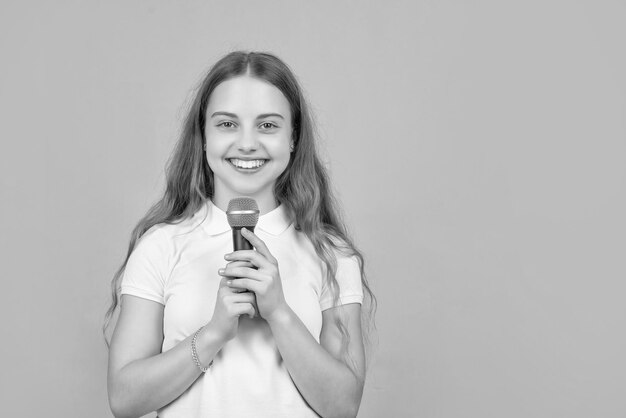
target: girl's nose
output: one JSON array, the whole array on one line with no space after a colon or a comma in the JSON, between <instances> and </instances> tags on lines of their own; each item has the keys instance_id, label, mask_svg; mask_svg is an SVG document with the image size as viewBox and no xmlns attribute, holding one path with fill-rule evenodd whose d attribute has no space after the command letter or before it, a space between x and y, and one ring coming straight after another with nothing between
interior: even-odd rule
<instances>
[{"instance_id":1,"label":"girl's nose","mask_svg":"<svg viewBox=\"0 0 626 418\"><path fill-rule=\"evenodd\" d=\"M240 151L247 152L255 151L258 147L258 142L256 132L247 129L243 129L241 133L240 137L239 137L237 146Z\"/></svg>"}]
</instances>

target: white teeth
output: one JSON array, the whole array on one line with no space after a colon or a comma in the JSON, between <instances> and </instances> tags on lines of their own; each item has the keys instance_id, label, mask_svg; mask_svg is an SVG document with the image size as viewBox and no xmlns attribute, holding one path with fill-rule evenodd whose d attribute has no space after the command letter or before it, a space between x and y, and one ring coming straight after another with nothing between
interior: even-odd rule
<instances>
[{"instance_id":1,"label":"white teeth","mask_svg":"<svg viewBox=\"0 0 626 418\"><path fill-rule=\"evenodd\" d=\"M233 165L239 168L250 169L259 167L265 164L265 160L242 160L234 158L229 160Z\"/></svg>"}]
</instances>

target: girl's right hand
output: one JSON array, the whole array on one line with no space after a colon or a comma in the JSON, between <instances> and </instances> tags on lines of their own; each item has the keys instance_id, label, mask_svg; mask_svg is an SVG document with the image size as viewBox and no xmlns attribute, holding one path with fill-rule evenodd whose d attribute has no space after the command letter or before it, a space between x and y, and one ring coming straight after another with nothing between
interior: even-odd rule
<instances>
[{"instance_id":1,"label":"girl's right hand","mask_svg":"<svg viewBox=\"0 0 626 418\"><path fill-rule=\"evenodd\" d=\"M217 296L213 315L207 326L225 343L235 337L237 332L239 315L247 315L251 318L255 317L256 311L255 294L251 292L241 292L229 287L226 283L229 278L222 277Z\"/></svg>"}]
</instances>

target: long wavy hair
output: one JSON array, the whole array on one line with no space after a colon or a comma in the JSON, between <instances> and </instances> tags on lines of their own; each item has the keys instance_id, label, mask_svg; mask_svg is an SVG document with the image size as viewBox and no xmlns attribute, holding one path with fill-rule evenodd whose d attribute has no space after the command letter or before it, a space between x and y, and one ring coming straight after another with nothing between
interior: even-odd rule
<instances>
[{"instance_id":1,"label":"long wavy hair","mask_svg":"<svg viewBox=\"0 0 626 418\"><path fill-rule=\"evenodd\" d=\"M127 262L139 239L152 227L161 223L176 224L192 216L214 195L214 179L204 154L206 113L210 95L219 84L231 78L246 75L263 80L277 87L290 103L293 131L294 149L287 167L275 183L274 192L277 200L294 216L295 227L309 238L322 262L326 283L332 291L336 303L339 297L339 288L335 275L337 268L337 253L355 257L359 262L364 298L362 317L363 333L367 344L372 330L376 300L367 282L363 256L350 239L329 183L327 172L320 160L316 147L316 135L309 108L295 76L286 64L275 56L267 53L237 51L227 54L211 68L198 89L184 123L181 135L166 167L166 189L162 198L151 207L132 232L125 261L113 277L111 285L112 302L105 316L103 330L106 346L111 345L106 333L112 317L120 303L120 284ZM346 319L336 314L335 320L342 335L342 353L349 366L354 370L354 364L346 354L349 337L345 325Z\"/></svg>"}]
</instances>

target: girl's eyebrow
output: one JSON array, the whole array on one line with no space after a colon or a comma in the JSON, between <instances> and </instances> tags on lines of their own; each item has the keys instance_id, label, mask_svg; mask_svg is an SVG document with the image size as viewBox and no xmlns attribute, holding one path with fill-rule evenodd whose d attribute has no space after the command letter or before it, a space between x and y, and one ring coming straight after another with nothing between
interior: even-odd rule
<instances>
[{"instance_id":1,"label":"girl's eyebrow","mask_svg":"<svg viewBox=\"0 0 626 418\"><path fill-rule=\"evenodd\" d=\"M211 119L212 118L216 116L224 116L232 118L237 118L237 115L233 113L222 111L216 111L211 115ZM262 114L258 115L256 119L262 119L270 117L277 117L284 120L285 119L281 114L277 113L264 113L266 114Z\"/></svg>"},{"instance_id":2,"label":"girl's eyebrow","mask_svg":"<svg viewBox=\"0 0 626 418\"><path fill-rule=\"evenodd\" d=\"M258 115L257 119L262 119L270 117L277 117L284 120L284 118L281 114L275 113L268 113L264 114Z\"/></svg>"},{"instance_id":3,"label":"girl's eyebrow","mask_svg":"<svg viewBox=\"0 0 626 418\"><path fill-rule=\"evenodd\" d=\"M212 118L216 116L224 116L232 118L237 118L237 115L236 115L232 113L221 111L217 111L212 114L211 117Z\"/></svg>"}]
</instances>

